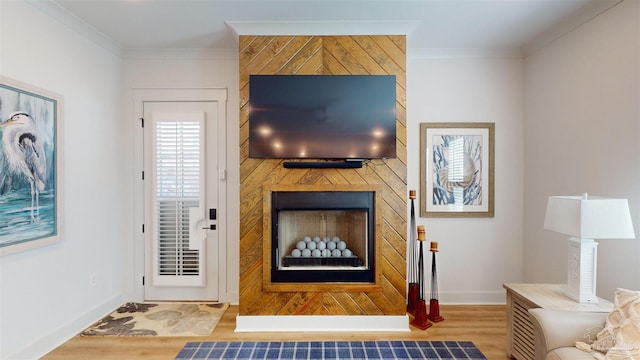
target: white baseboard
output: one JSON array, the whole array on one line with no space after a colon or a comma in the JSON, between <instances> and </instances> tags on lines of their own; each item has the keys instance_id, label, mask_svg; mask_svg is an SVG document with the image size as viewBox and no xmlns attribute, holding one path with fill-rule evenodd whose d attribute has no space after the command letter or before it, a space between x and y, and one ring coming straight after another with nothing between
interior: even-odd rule
<instances>
[{"instance_id":1,"label":"white baseboard","mask_svg":"<svg viewBox=\"0 0 640 360\"><path fill-rule=\"evenodd\" d=\"M322 332L338 331L343 332L356 331L360 332L371 331L386 331L399 332L410 331L409 324L409 319L407 315L391 316L393 315L371 316L362 316L358 315L342 316L308 316L298 315L276 316L249 316L237 315L235 332L286 332L299 331Z\"/></svg>"},{"instance_id":2,"label":"white baseboard","mask_svg":"<svg viewBox=\"0 0 640 360\"><path fill-rule=\"evenodd\" d=\"M118 295L100 304L88 312L81 315L48 334L40 338L21 350L9 356L6 360L39 359L80 332L121 305L123 300L122 296Z\"/></svg>"}]
</instances>

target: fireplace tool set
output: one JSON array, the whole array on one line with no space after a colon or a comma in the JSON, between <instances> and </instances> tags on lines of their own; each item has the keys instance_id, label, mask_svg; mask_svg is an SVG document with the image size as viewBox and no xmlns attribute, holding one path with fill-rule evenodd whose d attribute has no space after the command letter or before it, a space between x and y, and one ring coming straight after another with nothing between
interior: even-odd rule
<instances>
[{"instance_id":1,"label":"fireplace tool set","mask_svg":"<svg viewBox=\"0 0 640 360\"><path fill-rule=\"evenodd\" d=\"M411 222L410 220L411 231L408 248L408 261L409 271L408 278L409 286L408 291L407 312L413 315L414 317L410 324L420 329L424 330L432 326L431 322L439 322L444 320L439 311L439 307L437 281L436 252L438 252L438 242L430 242L430 251L432 255L431 280L429 311L427 316L426 303L425 299L426 297L425 284L423 244L425 240L425 228L421 225L416 227L414 206L415 190L410 190L411 208ZM417 267L416 264L416 246L417 248Z\"/></svg>"}]
</instances>

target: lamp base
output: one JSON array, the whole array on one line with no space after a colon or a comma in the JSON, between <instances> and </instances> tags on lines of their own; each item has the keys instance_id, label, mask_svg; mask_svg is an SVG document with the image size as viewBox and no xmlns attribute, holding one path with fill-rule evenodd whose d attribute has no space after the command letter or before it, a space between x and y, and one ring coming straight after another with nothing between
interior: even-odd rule
<instances>
[{"instance_id":1,"label":"lamp base","mask_svg":"<svg viewBox=\"0 0 640 360\"><path fill-rule=\"evenodd\" d=\"M598 297L594 295L584 295L576 294L574 290L573 292L567 285L564 290L564 294L568 297L577 302L582 303L589 303L594 304L599 302Z\"/></svg>"},{"instance_id":2,"label":"lamp base","mask_svg":"<svg viewBox=\"0 0 640 360\"><path fill-rule=\"evenodd\" d=\"M568 282L565 290L565 294L572 299L581 303L597 303L598 299L596 295L597 244L593 239L583 239L572 237L568 243Z\"/></svg>"}]
</instances>

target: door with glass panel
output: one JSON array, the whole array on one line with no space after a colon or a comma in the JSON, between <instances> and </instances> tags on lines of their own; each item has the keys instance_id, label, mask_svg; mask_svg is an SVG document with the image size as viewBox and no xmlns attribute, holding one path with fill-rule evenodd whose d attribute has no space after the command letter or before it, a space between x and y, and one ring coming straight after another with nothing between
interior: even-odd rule
<instances>
[{"instance_id":1,"label":"door with glass panel","mask_svg":"<svg viewBox=\"0 0 640 360\"><path fill-rule=\"evenodd\" d=\"M145 249L144 301L183 300L218 300L218 266L217 262L218 236L217 228L218 184L216 163L217 155L216 137L218 106L224 106L213 101L193 102L148 101L143 103L144 125Z\"/></svg>"}]
</instances>

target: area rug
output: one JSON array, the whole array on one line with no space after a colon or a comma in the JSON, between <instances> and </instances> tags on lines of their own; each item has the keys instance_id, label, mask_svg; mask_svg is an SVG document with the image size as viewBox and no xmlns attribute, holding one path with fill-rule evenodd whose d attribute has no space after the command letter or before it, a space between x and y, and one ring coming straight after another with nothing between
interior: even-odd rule
<instances>
[{"instance_id":1,"label":"area rug","mask_svg":"<svg viewBox=\"0 0 640 360\"><path fill-rule=\"evenodd\" d=\"M82 336L209 336L228 307L228 303L205 304L187 303L126 303L81 333Z\"/></svg>"},{"instance_id":2,"label":"area rug","mask_svg":"<svg viewBox=\"0 0 640 360\"><path fill-rule=\"evenodd\" d=\"M349 359L353 360L378 359L392 360L401 359L413 359L456 360L460 359L487 360L482 353L472 342L466 341L312 341L270 342L255 342L243 341L241 342L188 342L177 356L175 360L197 360L232 359L236 360L261 359L267 360L320 359Z\"/></svg>"}]
</instances>

